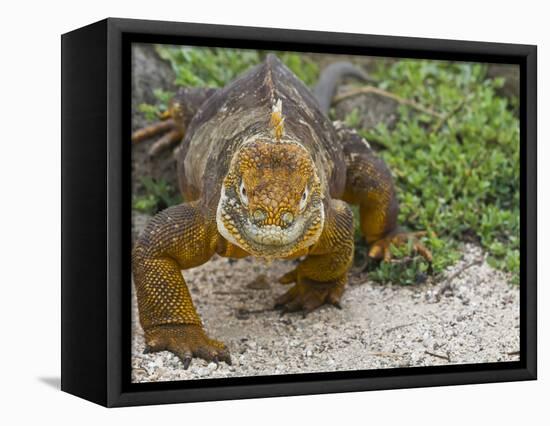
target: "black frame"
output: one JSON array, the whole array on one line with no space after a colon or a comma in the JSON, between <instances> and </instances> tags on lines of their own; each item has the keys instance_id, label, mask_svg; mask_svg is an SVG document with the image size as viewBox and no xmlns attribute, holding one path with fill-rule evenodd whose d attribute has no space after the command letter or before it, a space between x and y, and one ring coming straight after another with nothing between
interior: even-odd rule
<instances>
[{"instance_id":1,"label":"black frame","mask_svg":"<svg viewBox=\"0 0 550 426\"><path fill-rule=\"evenodd\" d=\"M110 18L62 35L62 390L106 406L119 406L388 389L524 380L536 379L536 299L537 287L536 264L536 128L537 46L275 29ZM137 42L200 45L397 57L439 59L520 64L520 153L521 173L520 192L521 214L520 361L510 362L371 370L153 383L130 383L130 259L131 133L130 100L131 92L130 47Z\"/></svg>"}]
</instances>

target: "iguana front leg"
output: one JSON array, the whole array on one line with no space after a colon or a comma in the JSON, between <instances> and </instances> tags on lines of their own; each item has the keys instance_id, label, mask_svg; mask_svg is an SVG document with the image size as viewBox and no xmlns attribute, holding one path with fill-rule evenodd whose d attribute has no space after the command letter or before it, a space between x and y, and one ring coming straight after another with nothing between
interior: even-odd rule
<instances>
[{"instance_id":1,"label":"iguana front leg","mask_svg":"<svg viewBox=\"0 0 550 426\"><path fill-rule=\"evenodd\" d=\"M354 247L353 234L354 236L353 215L346 203L338 200L331 200L322 234L317 243L311 247L306 258L292 271L280 278L279 282L286 284L296 283L291 289L276 300L276 307L280 307L286 312L302 310L306 314L326 303L339 307L340 299L347 284L347 274L352 263Z\"/></svg>"},{"instance_id":2,"label":"iguana front leg","mask_svg":"<svg viewBox=\"0 0 550 426\"><path fill-rule=\"evenodd\" d=\"M219 235L216 228L215 219L206 217L196 203L188 203L169 208L156 215L136 242L133 252L132 264L141 324L145 332L147 351L151 352L169 350L181 358L186 370L194 356L210 361L224 361L230 364L230 355L224 344L207 336L202 326L202 322L195 309L181 270L197 266L207 261L216 251Z\"/></svg>"}]
</instances>

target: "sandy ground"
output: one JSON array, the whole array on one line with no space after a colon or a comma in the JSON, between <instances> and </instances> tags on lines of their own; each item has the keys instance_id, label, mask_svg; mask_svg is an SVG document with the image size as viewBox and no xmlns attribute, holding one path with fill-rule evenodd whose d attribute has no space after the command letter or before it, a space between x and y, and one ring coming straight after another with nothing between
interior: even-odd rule
<instances>
[{"instance_id":1,"label":"sandy ground","mask_svg":"<svg viewBox=\"0 0 550 426\"><path fill-rule=\"evenodd\" d=\"M465 245L462 260L445 272L446 277L439 282L407 287L395 284L382 285L369 281L367 273L351 273L349 286L342 300L343 310L326 306L303 318L301 314L288 314L284 316L272 309L274 299L288 289L275 280L293 267L292 262L273 262L271 266L254 259L231 260L216 257L204 265L184 272L187 282L208 334L227 343L232 355L233 365L208 363L196 358L186 372L177 357L167 351L143 355L144 343L143 332L137 318L137 302L133 297L133 322L132 377L135 382L159 381L368 369L508 361L517 360L519 347L519 288L507 283L505 275L491 268L483 259L483 252L477 246ZM138 218L137 227L142 227L145 218Z\"/></svg>"}]
</instances>

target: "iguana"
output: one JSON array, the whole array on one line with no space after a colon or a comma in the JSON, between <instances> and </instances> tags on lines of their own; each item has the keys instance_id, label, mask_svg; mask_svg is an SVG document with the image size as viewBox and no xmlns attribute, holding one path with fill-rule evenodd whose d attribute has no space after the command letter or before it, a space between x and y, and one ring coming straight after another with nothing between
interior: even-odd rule
<instances>
[{"instance_id":1,"label":"iguana","mask_svg":"<svg viewBox=\"0 0 550 426\"><path fill-rule=\"evenodd\" d=\"M162 211L153 217L133 246L132 263L140 320L145 333L146 352L168 350L177 355L187 370L194 356L216 362L231 362L229 351L222 342L210 338L205 331L181 272L207 262L214 255L235 258L251 257L292 259L304 257L295 269L281 277L279 282L294 285L274 303L284 310L309 312L327 303L339 308L354 254L354 232L353 215L347 203L359 205L360 229L369 246L369 257L387 261L391 258L390 245L412 241L413 247L430 262L432 254L415 238L420 234L401 231L397 224L398 204L390 171L358 134L339 123L332 123L327 117L328 101L319 102L305 85L274 55L268 55L264 61L222 89L182 88L172 101L165 120L135 133L132 139L139 140L162 134L160 145L183 139L176 155L179 183L185 202Z\"/></svg>"}]
</instances>

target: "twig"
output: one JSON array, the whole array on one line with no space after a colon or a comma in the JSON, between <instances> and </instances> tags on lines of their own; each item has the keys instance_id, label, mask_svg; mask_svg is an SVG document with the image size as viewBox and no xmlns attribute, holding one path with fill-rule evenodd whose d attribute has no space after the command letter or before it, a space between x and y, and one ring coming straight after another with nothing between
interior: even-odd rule
<instances>
[{"instance_id":1,"label":"twig","mask_svg":"<svg viewBox=\"0 0 550 426\"><path fill-rule=\"evenodd\" d=\"M512 356L519 356L521 352L519 351L514 351L512 352L508 352L507 355Z\"/></svg>"},{"instance_id":2,"label":"twig","mask_svg":"<svg viewBox=\"0 0 550 426\"><path fill-rule=\"evenodd\" d=\"M220 295L248 295L251 293L243 290L227 291L217 290L219 291L214 291L213 294Z\"/></svg>"},{"instance_id":3,"label":"twig","mask_svg":"<svg viewBox=\"0 0 550 426\"><path fill-rule=\"evenodd\" d=\"M450 111L442 116L437 122L434 126L431 132L433 134L437 133L449 119L450 118L454 115L460 111L466 102L467 98L465 98L460 101L458 105Z\"/></svg>"},{"instance_id":4,"label":"twig","mask_svg":"<svg viewBox=\"0 0 550 426\"><path fill-rule=\"evenodd\" d=\"M416 324L416 322L410 322L412 323L403 324L395 326L390 328L385 331L387 333L389 333L398 329L410 326Z\"/></svg>"},{"instance_id":5,"label":"twig","mask_svg":"<svg viewBox=\"0 0 550 426\"><path fill-rule=\"evenodd\" d=\"M425 353L434 357L435 357L446 360L449 362L451 362L449 355L444 355L433 353L429 351L426 350Z\"/></svg>"},{"instance_id":6,"label":"twig","mask_svg":"<svg viewBox=\"0 0 550 426\"><path fill-rule=\"evenodd\" d=\"M376 356L387 357L402 357L406 355L392 353L388 352L367 352L366 355Z\"/></svg>"},{"instance_id":7,"label":"twig","mask_svg":"<svg viewBox=\"0 0 550 426\"><path fill-rule=\"evenodd\" d=\"M333 98L333 103L338 103L345 99L359 95L373 93L393 100L400 104L409 106L419 111L440 119L444 119L444 115L438 112L424 106L412 100L401 97L395 94L373 86L364 86L358 88L352 89L342 94L338 95Z\"/></svg>"},{"instance_id":8,"label":"twig","mask_svg":"<svg viewBox=\"0 0 550 426\"><path fill-rule=\"evenodd\" d=\"M249 310L245 308L238 308L236 312L236 317L239 319L248 319L251 314L259 314L273 311L273 309L265 309Z\"/></svg>"},{"instance_id":9,"label":"twig","mask_svg":"<svg viewBox=\"0 0 550 426\"><path fill-rule=\"evenodd\" d=\"M251 314L257 314L262 313L271 312L274 310L271 308L267 309L246 310L248 309L241 310L244 311L242 312L246 311L246 313Z\"/></svg>"},{"instance_id":10,"label":"twig","mask_svg":"<svg viewBox=\"0 0 550 426\"><path fill-rule=\"evenodd\" d=\"M439 302L441 297L445 292L451 288L452 281L462 273L468 269L474 266L481 265L485 259L485 257L476 260L466 265L456 272L451 275L443 284L435 296L437 301Z\"/></svg>"}]
</instances>

